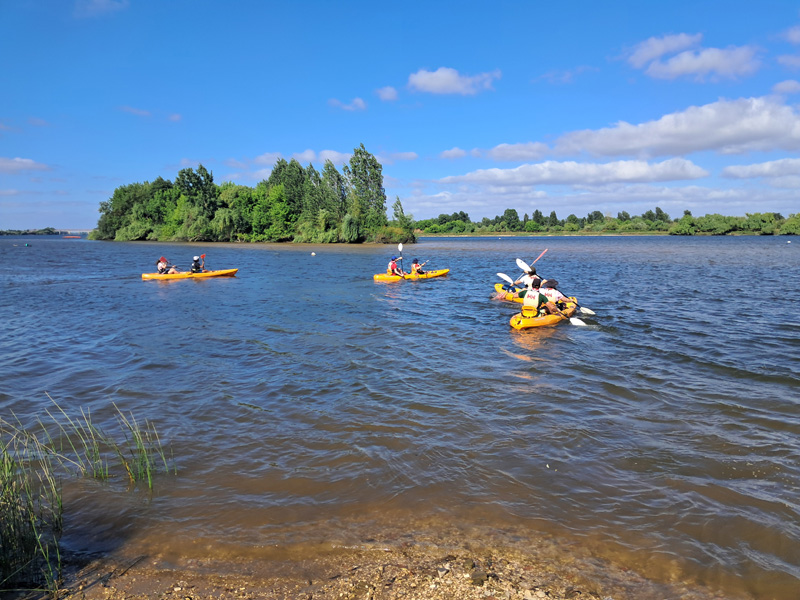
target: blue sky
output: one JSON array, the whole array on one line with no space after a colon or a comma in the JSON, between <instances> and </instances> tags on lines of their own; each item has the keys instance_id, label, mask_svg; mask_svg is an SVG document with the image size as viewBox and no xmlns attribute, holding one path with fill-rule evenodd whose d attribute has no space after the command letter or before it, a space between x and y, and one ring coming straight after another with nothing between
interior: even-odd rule
<instances>
[{"instance_id":1,"label":"blue sky","mask_svg":"<svg viewBox=\"0 0 800 600\"><path fill-rule=\"evenodd\" d=\"M205 164L218 184L227 181L253 186L267 177L278 156L321 168L328 157L339 167L361 143L382 162L389 208L398 195L406 211L418 219L464 210L476 221L515 208L520 216L537 210L582 216L592 211L638 214L658 206L672 216L777 211L787 216L800 208L800 5L795 1L640 1L394 2L139 0L1 0L0 13L0 229L52 227L86 229L96 226L99 206L119 185L175 177L180 169Z\"/></svg>"}]
</instances>

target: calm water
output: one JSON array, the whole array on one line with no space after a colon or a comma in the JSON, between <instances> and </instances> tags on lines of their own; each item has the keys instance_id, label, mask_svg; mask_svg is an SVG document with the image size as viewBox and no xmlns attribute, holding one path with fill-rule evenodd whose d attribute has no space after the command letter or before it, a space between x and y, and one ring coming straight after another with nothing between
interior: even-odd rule
<instances>
[{"instance_id":1,"label":"calm water","mask_svg":"<svg viewBox=\"0 0 800 600\"><path fill-rule=\"evenodd\" d=\"M384 270L393 247L126 244L28 237L0 239L0 410L30 423L52 404L46 393L71 413L88 408L99 425L116 431L112 402L140 420L151 420L174 453L178 476L159 476L153 495L121 485L65 479L67 546L73 549L155 554L172 558L302 555L324 546L358 544L394 527L407 531L455 528L467 537L490 531L501 541L523 545L545 538L566 555L590 557L668 585L710 590L731 598L797 598L800 580L800 240L781 238L560 238L424 239L404 251L406 267L415 256L432 268L451 268L447 279L376 285L371 274ZM507 324L515 308L489 299L498 271L517 276L515 257L530 261L547 248L538 270L597 313L584 328L568 325L516 333ZM203 252L210 268L240 268L237 278L159 282L139 279L162 253L183 267Z\"/></svg>"}]
</instances>

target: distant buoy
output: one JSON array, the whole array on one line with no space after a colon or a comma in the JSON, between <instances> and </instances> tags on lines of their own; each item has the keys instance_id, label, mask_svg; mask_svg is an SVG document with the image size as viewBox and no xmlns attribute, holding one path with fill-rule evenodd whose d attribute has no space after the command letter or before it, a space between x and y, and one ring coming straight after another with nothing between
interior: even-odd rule
<instances>
[{"instance_id":1,"label":"distant buoy","mask_svg":"<svg viewBox=\"0 0 800 600\"><path fill-rule=\"evenodd\" d=\"M790 244L792 243L790 239L789 241L786 242Z\"/></svg>"},{"instance_id":2,"label":"distant buoy","mask_svg":"<svg viewBox=\"0 0 800 600\"><path fill-rule=\"evenodd\" d=\"M311 256L315 256L316 255L315 252L311 252Z\"/></svg>"}]
</instances>

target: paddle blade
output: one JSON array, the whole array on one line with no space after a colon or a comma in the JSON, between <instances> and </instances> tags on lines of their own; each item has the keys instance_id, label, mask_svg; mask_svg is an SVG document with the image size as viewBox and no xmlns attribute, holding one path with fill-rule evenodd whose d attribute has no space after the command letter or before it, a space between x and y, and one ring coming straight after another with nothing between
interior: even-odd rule
<instances>
[{"instance_id":1,"label":"paddle blade","mask_svg":"<svg viewBox=\"0 0 800 600\"><path fill-rule=\"evenodd\" d=\"M497 276L502 279L508 283L513 285L514 284L514 280L509 276L503 273L497 273Z\"/></svg>"},{"instance_id":2,"label":"paddle blade","mask_svg":"<svg viewBox=\"0 0 800 600\"><path fill-rule=\"evenodd\" d=\"M590 309L589 309L585 307L580 307L580 312L587 315L595 315L596 313Z\"/></svg>"},{"instance_id":3,"label":"paddle blade","mask_svg":"<svg viewBox=\"0 0 800 600\"><path fill-rule=\"evenodd\" d=\"M526 272L530 271L531 267L526 263L520 259L518 258L517 257L516 262L517 266L521 269Z\"/></svg>"},{"instance_id":4,"label":"paddle blade","mask_svg":"<svg viewBox=\"0 0 800 600\"><path fill-rule=\"evenodd\" d=\"M402 253L403 249L403 245L404 244L400 243L398 245L398 251Z\"/></svg>"},{"instance_id":5,"label":"paddle blade","mask_svg":"<svg viewBox=\"0 0 800 600\"><path fill-rule=\"evenodd\" d=\"M547 248L530 264L532 265L536 263L548 250Z\"/></svg>"},{"instance_id":6,"label":"paddle blade","mask_svg":"<svg viewBox=\"0 0 800 600\"><path fill-rule=\"evenodd\" d=\"M571 324L577 326L588 326L585 322L580 319L575 317L572 317L569 319Z\"/></svg>"},{"instance_id":7,"label":"paddle blade","mask_svg":"<svg viewBox=\"0 0 800 600\"><path fill-rule=\"evenodd\" d=\"M205 254L201 254L200 257L202 259L203 259L207 256Z\"/></svg>"}]
</instances>

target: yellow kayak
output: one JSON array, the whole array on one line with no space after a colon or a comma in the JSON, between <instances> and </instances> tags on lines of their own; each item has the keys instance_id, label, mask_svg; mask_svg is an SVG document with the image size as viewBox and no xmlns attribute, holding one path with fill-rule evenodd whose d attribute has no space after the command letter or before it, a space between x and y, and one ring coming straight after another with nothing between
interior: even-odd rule
<instances>
[{"instance_id":1,"label":"yellow kayak","mask_svg":"<svg viewBox=\"0 0 800 600\"><path fill-rule=\"evenodd\" d=\"M568 319L557 315L545 314L540 316L537 314L530 314L524 305L521 312L512 316L509 323L511 327L518 330L536 327L555 325ZM568 317L572 317L575 313L577 309L577 300L571 296L565 306L559 306L560 310Z\"/></svg>"},{"instance_id":2,"label":"yellow kayak","mask_svg":"<svg viewBox=\"0 0 800 600\"><path fill-rule=\"evenodd\" d=\"M142 273L142 280L166 280L181 279L198 278L221 277L227 277L234 276L239 269L225 269L223 270L212 270L201 272L186 272L171 274L149 273Z\"/></svg>"},{"instance_id":3,"label":"yellow kayak","mask_svg":"<svg viewBox=\"0 0 800 600\"><path fill-rule=\"evenodd\" d=\"M395 282L403 279L410 280L425 279L443 276L449 273L449 269L441 269L437 270L430 270L421 275L406 274L403 276L392 275L386 273L374 274L374 281L391 282Z\"/></svg>"},{"instance_id":4,"label":"yellow kayak","mask_svg":"<svg viewBox=\"0 0 800 600\"><path fill-rule=\"evenodd\" d=\"M497 298L503 300L513 302L522 303L524 298L520 297L517 295L521 288L513 288L509 291L505 285L501 283L497 283L494 287L497 294Z\"/></svg>"}]
</instances>

